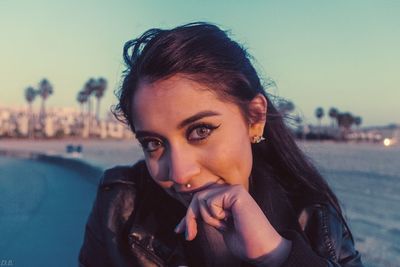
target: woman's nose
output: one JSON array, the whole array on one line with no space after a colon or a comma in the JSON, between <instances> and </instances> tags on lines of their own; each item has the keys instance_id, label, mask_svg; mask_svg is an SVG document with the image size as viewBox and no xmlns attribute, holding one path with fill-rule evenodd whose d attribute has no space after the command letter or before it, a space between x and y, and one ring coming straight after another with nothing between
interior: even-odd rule
<instances>
[{"instance_id":1,"label":"woman's nose","mask_svg":"<svg viewBox=\"0 0 400 267\"><path fill-rule=\"evenodd\" d=\"M178 184L184 185L190 183L191 183L192 178L198 174L200 170L199 166L197 162L194 154L189 151L185 151L182 149L171 149L170 153L169 166L169 179L174 182Z\"/></svg>"}]
</instances>

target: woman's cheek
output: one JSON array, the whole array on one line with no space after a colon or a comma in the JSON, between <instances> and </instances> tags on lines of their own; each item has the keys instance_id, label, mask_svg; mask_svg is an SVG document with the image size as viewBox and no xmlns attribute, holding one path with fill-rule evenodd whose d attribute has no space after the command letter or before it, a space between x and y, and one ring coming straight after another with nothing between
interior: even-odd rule
<instances>
[{"instance_id":1,"label":"woman's cheek","mask_svg":"<svg viewBox=\"0 0 400 267\"><path fill-rule=\"evenodd\" d=\"M158 183L162 182L164 179L164 172L166 171L163 171L162 164L157 160L152 159L150 158L146 158L146 163L149 173L154 180Z\"/></svg>"},{"instance_id":2,"label":"woman's cheek","mask_svg":"<svg viewBox=\"0 0 400 267\"><path fill-rule=\"evenodd\" d=\"M211 153L212 157L209 156L207 160L208 164L208 170L214 175L219 177L229 184L241 184L245 186L248 184L248 178L250 174L252 165L252 160L251 155L247 155L242 153L230 153L234 151L225 151L215 151L215 153Z\"/></svg>"}]
</instances>

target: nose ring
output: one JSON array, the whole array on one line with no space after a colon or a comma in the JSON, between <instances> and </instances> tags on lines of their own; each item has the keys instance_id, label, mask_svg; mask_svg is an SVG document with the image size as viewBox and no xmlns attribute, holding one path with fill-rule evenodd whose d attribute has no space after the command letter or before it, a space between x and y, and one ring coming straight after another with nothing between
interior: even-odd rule
<instances>
[{"instance_id":1,"label":"nose ring","mask_svg":"<svg viewBox=\"0 0 400 267\"><path fill-rule=\"evenodd\" d=\"M188 184L185 184L186 189L187 188L191 188L191 184L190 183L186 183Z\"/></svg>"}]
</instances>

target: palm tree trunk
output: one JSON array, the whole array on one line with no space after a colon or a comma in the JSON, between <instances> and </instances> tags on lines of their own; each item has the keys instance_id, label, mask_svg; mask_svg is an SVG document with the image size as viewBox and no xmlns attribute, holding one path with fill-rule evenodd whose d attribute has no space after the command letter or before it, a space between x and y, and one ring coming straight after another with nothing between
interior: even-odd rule
<instances>
[{"instance_id":1,"label":"palm tree trunk","mask_svg":"<svg viewBox=\"0 0 400 267\"><path fill-rule=\"evenodd\" d=\"M321 140L321 133L322 129L320 128L322 128L321 123L321 119L317 120L319 121L318 132L318 140Z\"/></svg>"},{"instance_id":2,"label":"palm tree trunk","mask_svg":"<svg viewBox=\"0 0 400 267\"><path fill-rule=\"evenodd\" d=\"M77 121L78 125L78 134L82 135L83 131L84 123L84 103L80 103L80 113L79 117Z\"/></svg>"},{"instance_id":3,"label":"palm tree trunk","mask_svg":"<svg viewBox=\"0 0 400 267\"><path fill-rule=\"evenodd\" d=\"M81 121L84 115L84 104L82 103L80 103L80 113Z\"/></svg>"},{"instance_id":4,"label":"palm tree trunk","mask_svg":"<svg viewBox=\"0 0 400 267\"><path fill-rule=\"evenodd\" d=\"M46 117L45 104L45 100L43 97L42 100L40 114L39 119L41 127L41 131L43 136L45 135L45 121Z\"/></svg>"},{"instance_id":5,"label":"palm tree trunk","mask_svg":"<svg viewBox=\"0 0 400 267\"><path fill-rule=\"evenodd\" d=\"M29 102L28 107L28 136L31 140L33 137L33 126L32 128L33 124L32 108L32 104L33 103Z\"/></svg>"},{"instance_id":6,"label":"palm tree trunk","mask_svg":"<svg viewBox=\"0 0 400 267\"><path fill-rule=\"evenodd\" d=\"M92 116L92 102L90 98L88 100L88 133L89 137L91 136Z\"/></svg>"},{"instance_id":7,"label":"palm tree trunk","mask_svg":"<svg viewBox=\"0 0 400 267\"><path fill-rule=\"evenodd\" d=\"M100 105L100 97L97 98L96 113L96 119L97 123L99 123L99 119Z\"/></svg>"}]
</instances>

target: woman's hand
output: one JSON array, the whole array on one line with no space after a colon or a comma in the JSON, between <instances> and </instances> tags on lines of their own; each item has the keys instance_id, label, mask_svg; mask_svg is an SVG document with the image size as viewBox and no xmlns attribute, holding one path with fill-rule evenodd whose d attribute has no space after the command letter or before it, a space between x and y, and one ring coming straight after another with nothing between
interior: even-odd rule
<instances>
[{"instance_id":1,"label":"woman's hand","mask_svg":"<svg viewBox=\"0 0 400 267\"><path fill-rule=\"evenodd\" d=\"M218 229L222 232L226 245L234 255L243 260L252 262L256 264L271 263L278 261L282 263L282 257L286 258L290 250L291 245L290 241L282 238L272 226L256 202L242 185L217 185L217 186L201 191L195 194L187 210L186 215L177 226L175 230L178 234L185 232L187 241L193 240L197 234L197 226L196 219L201 219L206 223Z\"/></svg>"}]
</instances>

